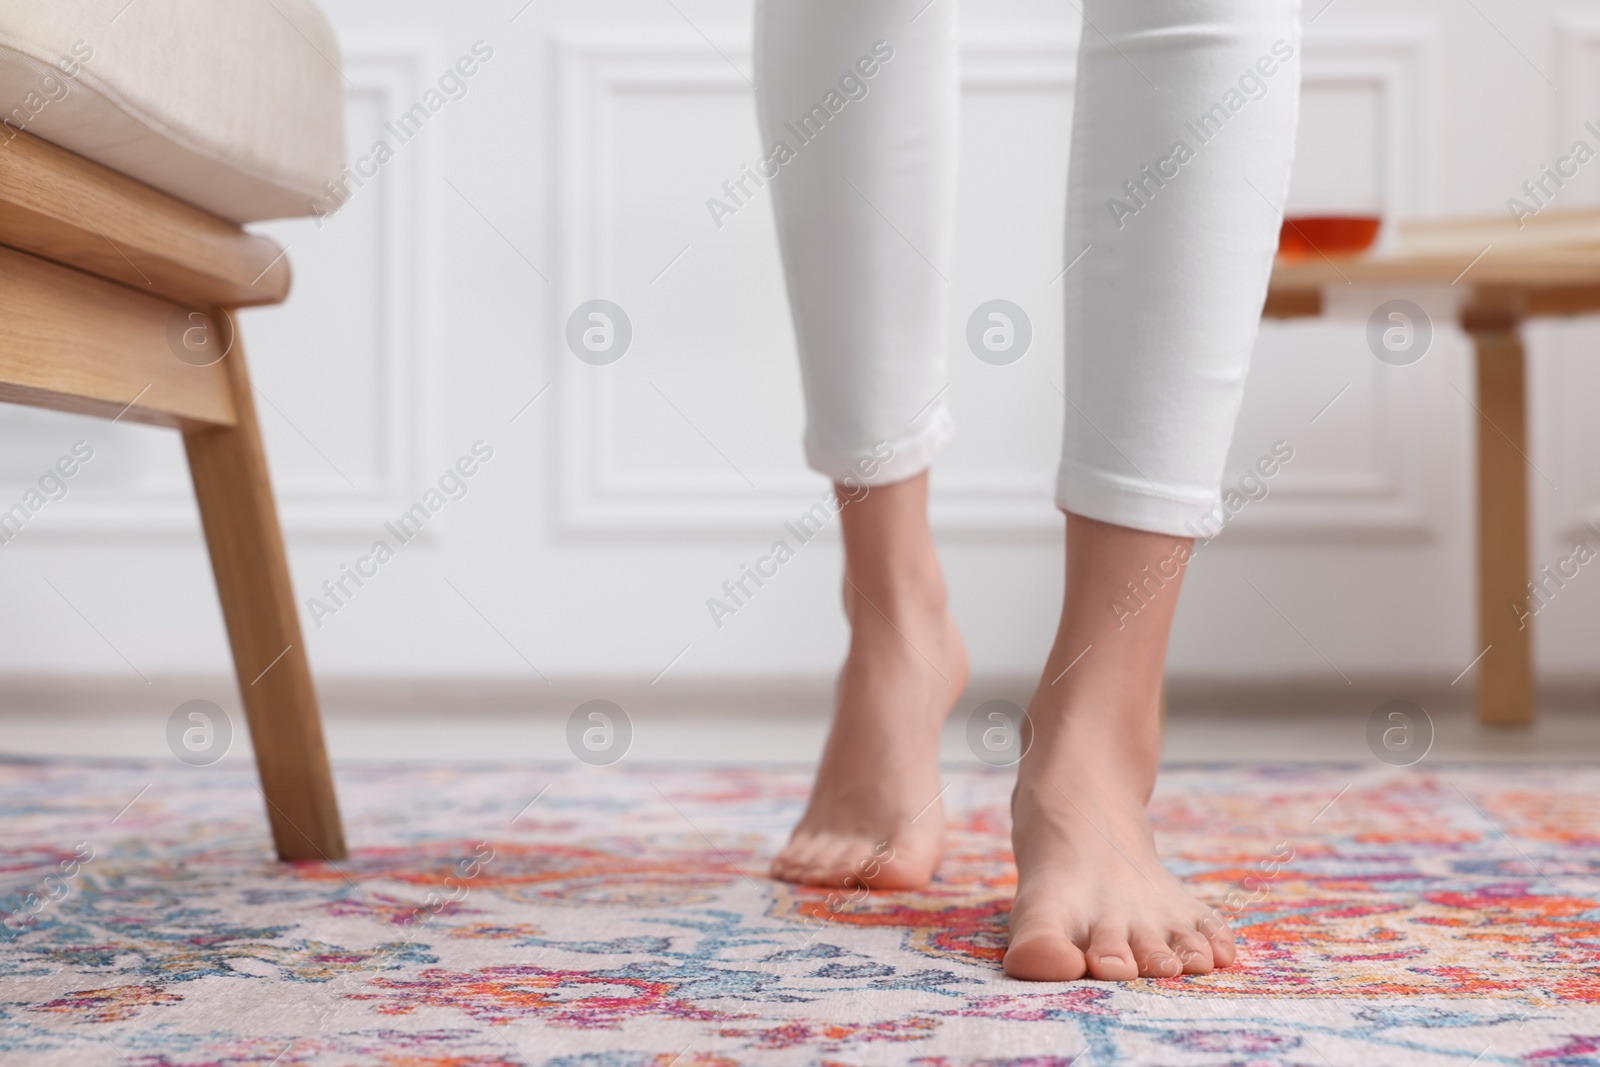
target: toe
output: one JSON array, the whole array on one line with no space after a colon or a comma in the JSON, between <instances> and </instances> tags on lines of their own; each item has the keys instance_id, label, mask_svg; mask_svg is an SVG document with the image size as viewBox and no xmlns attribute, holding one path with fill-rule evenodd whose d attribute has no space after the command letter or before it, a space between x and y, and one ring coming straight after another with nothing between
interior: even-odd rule
<instances>
[{"instance_id":1,"label":"toe","mask_svg":"<svg viewBox=\"0 0 1600 1067\"><path fill-rule=\"evenodd\" d=\"M1008 976L1025 981L1073 981L1084 977L1087 972L1087 964L1083 951L1061 932L1036 929L1010 941L1004 958L1003 969Z\"/></svg>"},{"instance_id":2,"label":"toe","mask_svg":"<svg viewBox=\"0 0 1600 1067\"><path fill-rule=\"evenodd\" d=\"M772 862L771 871L773 877L794 883L816 885L822 870L823 850L819 841L809 837L798 837L791 840Z\"/></svg>"},{"instance_id":3,"label":"toe","mask_svg":"<svg viewBox=\"0 0 1600 1067\"><path fill-rule=\"evenodd\" d=\"M1213 971L1213 961L1210 943L1195 930L1181 931L1172 932L1168 941L1170 949L1182 965L1183 974L1205 974Z\"/></svg>"},{"instance_id":4,"label":"toe","mask_svg":"<svg viewBox=\"0 0 1600 1067\"><path fill-rule=\"evenodd\" d=\"M1130 945L1140 976L1154 978L1172 978L1182 973L1183 965L1170 948L1166 938L1153 929L1135 929L1130 938Z\"/></svg>"},{"instance_id":5,"label":"toe","mask_svg":"<svg viewBox=\"0 0 1600 1067\"><path fill-rule=\"evenodd\" d=\"M802 847L792 841L774 857L769 868L770 875L775 879L792 882L797 882L804 865L801 858L804 854Z\"/></svg>"},{"instance_id":6,"label":"toe","mask_svg":"<svg viewBox=\"0 0 1600 1067\"><path fill-rule=\"evenodd\" d=\"M804 876L804 869L794 862L780 858L774 860L769 871L770 876L775 880L782 881L794 885L809 885Z\"/></svg>"},{"instance_id":7,"label":"toe","mask_svg":"<svg viewBox=\"0 0 1600 1067\"><path fill-rule=\"evenodd\" d=\"M877 860L872 848L858 840L820 837L793 840L774 860L771 869L773 877L790 882L836 889L845 897L854 897L876 888L913 888L927 883L927 873L917 880L910 873L894 871L889 864ZM895 879L896 873L905 873L906 877Z\"/></svg>"},{"instance_id":8,"label":"toe","mask_svg":"<svg viewBox=\"0 0 1600 1067\"><path fill-rule=\"evenodd\" d=\"M819 848L811 858L807 873L812 884L839 887L844 885L844 880L850 874L849 865L850 848L847 842L831 841L825 847Z\"/></svg>"},{"instance_id":9,"label":"toe","mask_svg":"<svg viewBox=\"0 0 1600 1067\"><path fill-rule=\"evenodd\" d=\"M1125 930L1108 925L1099 925L1091 934L1089 947L1086 954L1089 974L1095 979L1111 981L1129 981L1138 977L1138 968Z\"/></svg>"},{"instance_id":10,"label":"toe","mask_svg":"<svg viewBox=\"0 0 1600 1067\"><path fill-rule=\"evenodd\" d=\"M1196 923L1196 928L1209 944L1213 961L1216 967L1226 967L1232 965L1236 958L1236 950L1233 932L1214 912L1209 912Z\"/></svg>"}]
</instances>

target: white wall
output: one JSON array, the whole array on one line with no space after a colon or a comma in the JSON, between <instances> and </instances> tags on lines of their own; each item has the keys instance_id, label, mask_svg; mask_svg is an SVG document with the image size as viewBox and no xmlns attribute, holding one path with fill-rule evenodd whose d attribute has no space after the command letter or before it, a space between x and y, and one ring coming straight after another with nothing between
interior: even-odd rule
<instances>
[{"instance_id":1,"label":"white wall","mask_svg":"<svg viewBox=\"0 0 1600 1067\"><path fill-rule=\"evenodd\" d=\"M314 666L324 674L502 677L657 676L825 676L843 652L836 540L811 545L719 632L704 602L826 489L801 463L798 381L767 200L715 228L703 202L759 152L749 90L749 0L500 0L470 5L324 0L344 44L354 154L480 38L495 48L464 99L450 103L326 227L303 221L262 227L291 248L297 286L287 306L243 315L301 597L355 558L477 439L496 450L469 489L320 629L305 615ZM1389 293L1340 293L1343 318L1265 328L1229 469L1242 470L1278 438L1293 443L1296 459L1193 566L1172 652L1173 675L1317 679L1407 674L1448 681L1472 660L1471 360L1449 317L1451 293L1407 293L1443 319L1433 351L1411 368L1379 364L1361 339L1366 313ZM961 431L935 472L936 512L957 608L982 675L1024 675L1038 669L1059 598L1061 521L1049 503L1059 424L1061 219L1076 28L1072 4L968 0L964 13L964 153L952 342L975 304L999 295L1025 306L1037 327L1033 351L1015 366L990 367L955 348L952 400ZM1309 29L1298 207L1377 199L1393 214L1491 213L1600 115L1600 4L1336 1ZM142 676L226 670L226 646L176 438L160 431L6 407L0 415L0 505L82 437L97 454L71 491L0 552L0 671ZM1581 321L1533 330L1536 561L1553 560L1580 517L1600 518L1597 329ZM1587 570L1538 621L1542 670L1594 678L1600 573ZM567 313L594 296L621 303L636 329L632 351L609 368L581 364L561 343ZM1595 203L1598 163L1563 193L1562 207Z\"/></svg>"}]
</instances>

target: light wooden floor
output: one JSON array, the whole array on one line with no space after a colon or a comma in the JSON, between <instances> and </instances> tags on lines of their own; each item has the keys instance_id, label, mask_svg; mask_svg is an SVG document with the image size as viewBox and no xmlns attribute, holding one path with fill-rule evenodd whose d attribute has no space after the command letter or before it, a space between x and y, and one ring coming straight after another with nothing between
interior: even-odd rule
<instances>
[{"instance_id":1,"label":"light wooden floor","mask_svg":"<svg viewBox=\"0 0 1600 1067\"><path fill-rule=\"evenodd\" d=\"M1600 760L1600 694L1573 692L1546 701L1536 725L1528 730L1482 727L1474 721L1469 700L1461 694L1388 686L1361 693L1282 687L1269 691L1174 693L1164 752L1169 760L1373 760L1363 736L1367 714L1387 697L1408 697L1428 708L1437 738L1427 760ZM330 751L338 759L458 759L462 760L567 759L564 709L605 691L593 685L574 687L572 694L540 694L542 699L441 682L401 700L382 687L329 684L323 688ZM634 715L635 741L627 759L732 763L809 760L820 752L826 726L827 690L787 688L784 698L756 690L741 696L719 686L716 699L696 692L615 696ZM120 700L115 692L87 691L76 699L43 689L30 700L27 687L7 686L0 704L0 755L170 759L163 740L166 715L183 699L209 695L202 684L176 684L170 693L142 691ZM976 692L953 715L944 737L944 758L951 762L972 762L964 740L965 711L979 701ZM242 720L219 680L215 700L235 716L236 740L229 761L250 758ZM1017 697L1004 683L980 687L984 700L990 695Z\"/></svg>"}]
</instances>

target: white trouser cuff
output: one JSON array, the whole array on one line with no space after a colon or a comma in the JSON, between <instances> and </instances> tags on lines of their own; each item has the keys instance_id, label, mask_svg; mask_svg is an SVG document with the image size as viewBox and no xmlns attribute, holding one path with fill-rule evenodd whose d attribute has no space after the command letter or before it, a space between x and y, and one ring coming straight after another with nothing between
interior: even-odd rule
<instances>
[{"instance_id":1,"label":"white trouser cuff","mask_svg":"<svg viewBox=\"0 0 1600 1067\"><path fill-rule=\"evenodd\" d=\"M1077 515L1103 522L1145 531L1184 537L1196 537L1204 534L1203 517L1211 513L1219 500L1216 492L1199 497L1165 493L1140 479L1063 464L1058 473L1056 499L1058 507Z\"/></svg>"},{"instance_id":2,"label":"white trouser cuff","mask_svg":"<svg viewBox=\"0 0 1600 1067\"><path fill-rule=\"evenodd\" d=\"M948 408L942 401L919 420L920 427L911 433L891 440L880 440L854 448L842 448L818 443L806 436L806 457L809 466L837 483L845 482L847 477L856 483L872 486L886 485L908 480L926 471L953 435L954 423Z\"/></svg>"}]
</instances>

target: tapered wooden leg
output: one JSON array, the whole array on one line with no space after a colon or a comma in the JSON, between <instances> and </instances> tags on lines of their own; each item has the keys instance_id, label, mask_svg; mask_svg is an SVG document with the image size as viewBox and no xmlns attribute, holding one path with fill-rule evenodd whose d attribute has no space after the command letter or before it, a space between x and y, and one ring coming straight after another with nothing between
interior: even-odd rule
<instances>
[{"instance_id":1,"label":"tapered wooden leg","mask_svg":"<svg viewBox=\"0 0 1600 1067\"><path fill-rule=\"evenodd\" d=\"M185 445L240 686L277 853L282 860L339 860L347 855L323 739L319 709L300 628L243 349L237 338L233 350L223 361L237 414L237 424L229 428L193 430L185 434Z\"/></svg>"},{"instance_id":2,"label":"tapered wooden leg","mask_svg":"<svg viewBox=\"0 0 1600 1067\"><path fill-rule=\"evenodd\" d=\"M1477 705L1478 721L1485 724L1530 725L1535 713L1531 618L1524 613L1530 576L1528 478L1524 352L1517 317L1504 314L1470 314L1463 320L1476 348L1478 409L1477 444L1477 487L1479 652L1488 647L1478 667Z\"/></svg>"}]
</instances>

